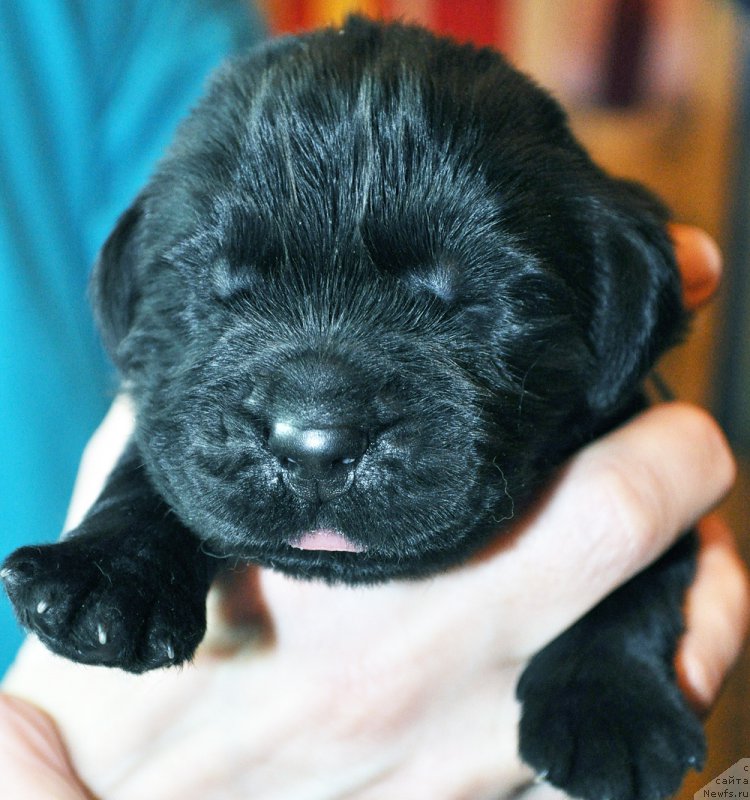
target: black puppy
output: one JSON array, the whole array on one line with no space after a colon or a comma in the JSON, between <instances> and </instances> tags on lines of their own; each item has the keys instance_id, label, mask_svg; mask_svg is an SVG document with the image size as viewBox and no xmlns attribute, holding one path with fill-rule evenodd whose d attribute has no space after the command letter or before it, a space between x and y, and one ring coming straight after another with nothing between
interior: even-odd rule
<instances>
[{"instance_id":1,"label":"black puppy","mask_svg":"<svg viewBox=\"0 0 750 800\"><path fill-rule=\"evenodd\" d=\"M138 672L189 659L205 632L205 596L216 570L241 558L303 578L356 583L422 576L458 564L476 552L574 449L633 413L641 405L639 383L657 356L679 337L684 321L679 282L661 205L641 188L603 175L572 137L559 105L490 50L458 45L417 28L352 19L343 27L274 42L224 66L149 182L106 243L93 277L93 294L102 334L138 412L134 438L85 521L59 544L23 548L6 559L2 575L20 620L52 650L75 660ZM520 682L522 755L540 774L577 797L645 800L669 795L703 756L703 732L675 685L672 661L681 623L680 603L694 566L688 539L616 593L532 659Z\"/></svg>"}]
</instances>

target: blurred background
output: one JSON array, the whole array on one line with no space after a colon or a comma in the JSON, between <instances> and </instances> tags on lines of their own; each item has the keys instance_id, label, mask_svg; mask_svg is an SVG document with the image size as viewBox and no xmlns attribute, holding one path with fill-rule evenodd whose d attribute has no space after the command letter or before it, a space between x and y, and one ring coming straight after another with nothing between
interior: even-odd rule
<instances>
[{"instance_id":1,"label":"blurred background","mask_svg":"<svg viewBox=\"0 0 750 800\"><path fill-rule=\"evenodd\" d=\"M252 6L244 0L27 0L0 0L0 67L6 77L0 90L0 237L0 415L5 433L0 439L0 543L3 554L21 543L58 536L80 451L113 396L115 383L97 344L84 299L86 274L104 235L141 185L179 118L199 94L206 73L224 56L263 38L339 21L349 11L414 21L464 40L496 47L555 94L568 109L575 132L601 164L614 174L641 180L664 198L678 220L702 226L719 241L726 256L726 278L718 300L696 317L689 341L667 358L663 372L678 397L706 406L719 416L741 458L741 477L724 510L750 557L750 402L750 48L750 8L731 0L341 0L262 0ZM680 797L686 798L739 759L750 756L750 659L746 653L709 722L710 757L704 773L689 778ZM0 606L0 671L8 664L20 638L4 596Z\"/></svg>"}]
</instances>

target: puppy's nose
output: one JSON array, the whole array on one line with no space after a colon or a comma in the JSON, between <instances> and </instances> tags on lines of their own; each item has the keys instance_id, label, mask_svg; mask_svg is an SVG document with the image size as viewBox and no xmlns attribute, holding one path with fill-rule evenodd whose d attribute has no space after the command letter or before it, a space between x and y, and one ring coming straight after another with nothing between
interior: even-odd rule
<instances>
[{"instance_id":1,"label":"puppy's nose","mask_svg":"<svg viewBox=\"0 0 750 800\"><path fill-rule=\"evenodd\" d=\"M354 468L368 446L368 440L364 431L351 427L339 427L317 428L300 427L288 422L276 422L271 425L268 438L268 446L286 471L298 478L324 480L346 474Z\"/></svg>"}]
</instances>

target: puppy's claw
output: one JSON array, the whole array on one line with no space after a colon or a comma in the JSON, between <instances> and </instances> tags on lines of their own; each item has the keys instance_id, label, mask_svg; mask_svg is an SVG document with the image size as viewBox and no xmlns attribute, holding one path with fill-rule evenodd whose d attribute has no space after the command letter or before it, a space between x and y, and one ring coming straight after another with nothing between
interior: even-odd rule
<instances>
[{"instance_id":1,"label":"puppy's claw","mask_svg":"<svg viewBox=\"0 0 750 800\"><path fill-rule=\"evenodd\" d=\"M0 570L0 579L5 581L11 578L13 573L11 569L6 567Z\"/></svg>"},{"instance_id":2,"label":"puppy's claw","mask_svg":"<svg viewBox=\"0 0 750 800\"><path fill-rule=\"evenodd\" d=\"M36 606L36 613L40 615L45 613L49 606L48 602L44 600L40 600Z\"/></svg>"},{"instance_id":3,"label":"puppy's claw","mask_svg":"<svg viewBox=\"0 0 750 800\"><path fill-rule=\"evenodd\" d=\"M175 657L175 653L174 648L171 642L167 642L166 646L166 650L167 656L170 661L173 661Z\"/></svg>"},{"instance_id":4,"label":"puppy's claw","mask_svg":"<svg viewBox=\"0 0 750 800\"><path fill-rule=\"evenodd\" d=\"M97 627L97 633L99 644L103 646L107 644L108 639L107 632L100 622Z\"/></svg>"}]
</instances>

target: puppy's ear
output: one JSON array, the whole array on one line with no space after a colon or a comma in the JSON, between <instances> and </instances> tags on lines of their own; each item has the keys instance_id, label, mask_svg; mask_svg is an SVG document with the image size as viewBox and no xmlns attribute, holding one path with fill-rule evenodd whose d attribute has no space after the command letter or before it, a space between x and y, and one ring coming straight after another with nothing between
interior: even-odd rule
<instances>
[{"instance_id":1,"label":"puppy's ear","mask_svg":"<svg viewBox=\"0 0 750 800\"><path fill-rule=\"evenodd\" d=\"M588 225L591 232L594 263L594 282L590 289L590 300L593 311L590 332L590 340L597 367L587 394L591 409L604 414L616 411L619 404L630 396L657 358L680 339L686 325L687 315L682 304L681 283L672 245L666 229L667 212L653 196L640 186L624 181L608 181L606 192L596 197L588 210Z\"/></svg>"},{"instance_id":2,"label":"puppy's ear","mask_svg":"<svg viewBox=\"0 0 750 800\"><path fill-rule=\"evenodd\" d=\"M105 347L114 361L118 364L118 347L130 330L140 295L137 278L139 254L139 233L143 216L143 205L140 198L122 215L100 251L91 276L89 291L95 315Z\"/></svg>"}]
</instances>

